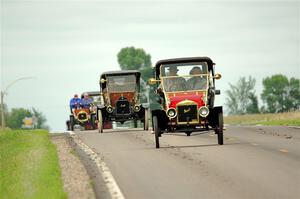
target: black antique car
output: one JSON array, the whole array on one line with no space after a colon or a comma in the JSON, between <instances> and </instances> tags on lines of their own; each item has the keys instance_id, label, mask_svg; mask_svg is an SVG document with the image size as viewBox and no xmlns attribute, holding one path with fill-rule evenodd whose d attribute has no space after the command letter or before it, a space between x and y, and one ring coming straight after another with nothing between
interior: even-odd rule
<instances>
[{"instance_id":1,"label":"black antique car","mask_svg":"<svg viewBox=\"0 0 300 199\"><path fill-rule=\"evenodd\" d=\"M152 110L152 125L155 136L156 148L160 148L159 139L164 132L182 132L190 136L192 132L214 130L217 135L219 145L223 145L223 115L222 106L214 106L215 95L220 94L220 90L215 90L215 79L220 79L222 75L214 73L214 65L215 65L211 59L207 57L191 57L189 58L180 58L161 60L157 62L154 68L154 78L149 79L148 83L152 85L156 85L156 90L157 100L161 105L161 109Z\"/></svg>"},{"instance_id":2,"label":"black antique car","mask_svg":"<svg viewBox=\"0 0 300 199\"><path fill-rule=\"evenodd\" d=\"M144 130L148 130L148 110L149 104L141 104L139 99L140 93L140 72L136 70L123 70L121 71L115 71L107 72L103 73L100 77L100 91L101 99L102 103L98 107L97 115L98 121L98 126L99 132L103 133L103 126L104 122L109 121L114 121L119 122L122 124L126 121L130 120L134 121L135 128L137 125L137 121L140 120L144 126Z\"/></svg>"}]
</instances>

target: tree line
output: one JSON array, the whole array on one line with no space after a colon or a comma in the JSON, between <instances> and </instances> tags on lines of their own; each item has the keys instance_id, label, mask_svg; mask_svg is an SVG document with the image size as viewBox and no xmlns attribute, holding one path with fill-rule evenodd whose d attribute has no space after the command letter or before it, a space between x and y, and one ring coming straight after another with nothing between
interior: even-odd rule
<instances>
[{"instance_id":1,"label":"tree line","mask_svg":"<svg viewBox=\"0 0 300 199\"><path fill-rule=\"evenodd\" d=\"M260 96L263 103L260 107L258 103L258 98L255 92L255 86L256 82L255 78L250 76L247 78L242 76L235 85L229 84L230 89L226 90L226 105L228 109L228 114L235 115L247 114L262 113L275 113L292 111L296 111L300 109L300 90L299 79L293 77L289 79L285 76L281 74L277 74L269 77L264 78L262 82L263 86L263 90Z\"/></svg>"},{"instance_id":2,"label":"tree line","mask_svg":"<svg viewBox=\"0 0 300 199\"><path fill-rule=\"evenodd\" d=\"M37 109L35 108L30 109L20 108L12 108L10 112L9 112L7 107L5 103L4 105L4 115L6 126L12 129L20 129L24 123L23 121L26 117L29 118L35 118L36 122L35 128L38 129L49 129L49 128L46 123L48 121L47 120L43 113ZM0 113L0 122L2 118ZM1 110L1 106L0 108Z\"/></svg>"}]
</instances>

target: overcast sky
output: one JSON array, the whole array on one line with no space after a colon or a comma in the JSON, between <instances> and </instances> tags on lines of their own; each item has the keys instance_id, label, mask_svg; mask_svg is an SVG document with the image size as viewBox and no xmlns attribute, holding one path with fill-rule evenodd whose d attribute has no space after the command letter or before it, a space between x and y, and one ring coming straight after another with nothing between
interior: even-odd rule
<instances>
[{"instance_id":1,"label":"overcast sky","mask_svg":"<svg viewBox=\"0 0 300 199\"><path fill-rule=\"evenodd\" d=\"M31 76L37 78L18 82L9 89L5 101L10 109L14 107L36 107L46 115L49 124L53 131L65 130L65 122L68 118L69 113L68 102L74 93L81 93L85 91L99 90L99 77L102 72L119 69L116 55L121 48L131 46L142 48L151 55L153 64L161 59L190 56L209 56L216 64L216 71L222 74L223 78L217 81L217 88L221 89L222 95L218 96L217 103L221 104L225 103L225 91L228 87L228 83L235 83L240 77L250 75L256 78L256 93L260 96L262 89L262 78L280 73L290 77L300 77L299 54L299 1L250 1L244 2L223 0L221 1L122 1L1 1L1 90L14 80L23 77Z\"/></svg>"}]
</instances>

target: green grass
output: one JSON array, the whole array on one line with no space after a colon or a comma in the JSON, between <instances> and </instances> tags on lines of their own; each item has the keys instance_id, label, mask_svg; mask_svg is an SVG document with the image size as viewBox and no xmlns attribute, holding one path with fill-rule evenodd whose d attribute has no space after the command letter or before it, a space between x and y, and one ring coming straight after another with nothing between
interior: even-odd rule
<instances>
[{"instance_id":1,"label":"green grass","mask_svg":"<svg viewBox=\"0 0 300 199\"><path fill-rule=\"evenodd\" d=\"M56 148L50 141L49 132L42 130L30 130L26 131L20 130L0 130L0 199L20 198L24 199L28 198L32 199L49 198L57 199L62 198L67 198L66 194L63 190L60 167L59 166Z\"/></svg>"},{"instance_id":2,"label":"green grass","mask_svg":"<svg viewBox=\"0 0 300 199\"><path fill-rule=\"evenodd\" d=\"M300 126L300 112L288 112L286 113L266 114L253 114L245 115L225 116L224 120L226 124L241 125L254 125L258 124L265 125L272 125L277 126L275 125L284 126Z\"/></svg>"}]
</instances>

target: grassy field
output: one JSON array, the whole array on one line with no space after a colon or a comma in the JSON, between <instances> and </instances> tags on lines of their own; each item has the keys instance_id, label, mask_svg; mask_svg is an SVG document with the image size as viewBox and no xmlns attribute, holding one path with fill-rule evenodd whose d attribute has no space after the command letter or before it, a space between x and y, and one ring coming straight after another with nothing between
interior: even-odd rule
<instances>
[{"instance_id":1,"label":"grassy field","mask_svg":"<svg viewBox=\"0 0 300 199\"><path fill-rule=\"evenodd\" d=\"M300 126L300 112L289 112L287 113L267 114L253 114L249 115L229 116L225 116L224 120L226 124L233 124L238 125L236 124L245 125L254 125L258 124L265 125L277 125L296 126Z\"/></svg>"},{"instance_id":2,"label":"grassy field","mask_svg":"<svg viewBox=\"0 0 300 199\"><path fill-rule=\"evenodd\" d=\"M67 198L66 194L63 190L61 175L57 154L55 146L51 142L48 132L43 130L30 130L26 131L18 130L0 130L0 199L21 198L28 198L32 199L49 198L57 199L62 198Z\"/></svg>"}]
</instances>

